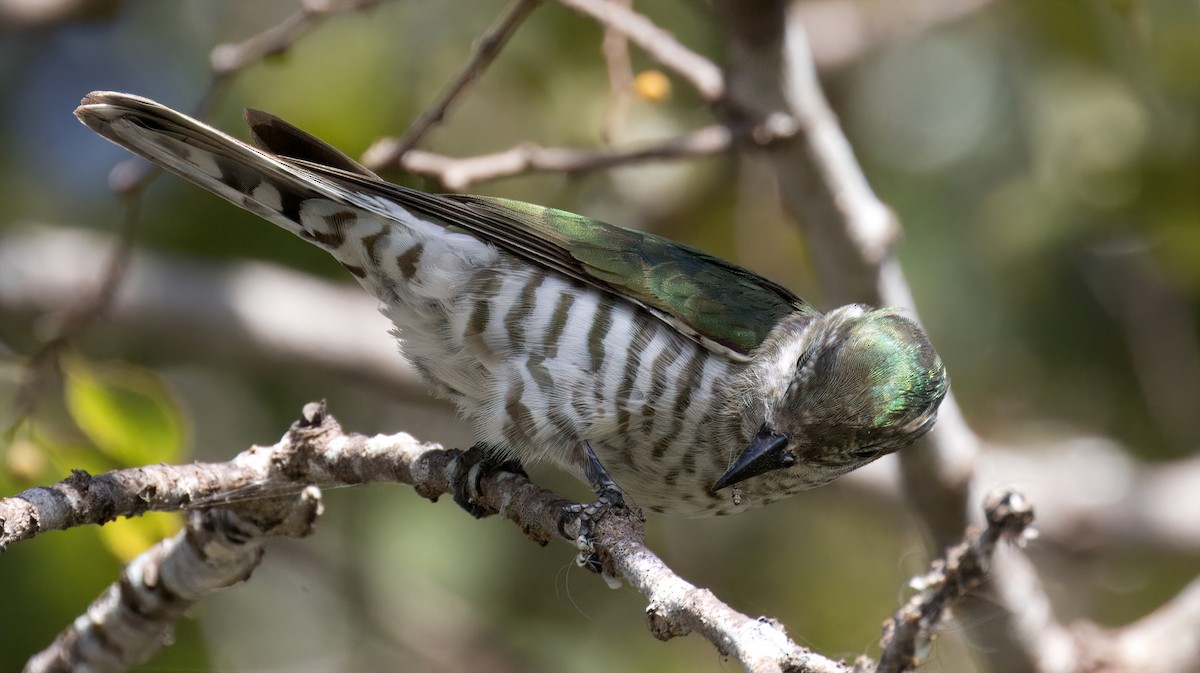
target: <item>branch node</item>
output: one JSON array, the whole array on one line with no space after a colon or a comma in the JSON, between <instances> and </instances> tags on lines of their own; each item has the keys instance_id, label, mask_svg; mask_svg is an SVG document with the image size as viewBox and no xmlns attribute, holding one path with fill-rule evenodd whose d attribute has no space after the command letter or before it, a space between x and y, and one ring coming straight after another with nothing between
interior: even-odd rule
<instances>
[{"instance_id":1,"label":"branch node","mask_svg":"<svg viewBox=\"0 0 1200 673\"><path fill-rule=\"evenodd\" d=\"M651 602L646 608L647 628L656 639L664 642L674 638L688 635L692 630L681 620L671 619L666 613L663 606L655 602Z\"/></svg>"},{"instance_id":2,"label":"branch node","mask_svg":"<svg viewBox=\"0 0 1200 673\"><path fill-rule=\"evenodd\" d=\"M296 428L299 429L317 427L321 425L327 416L327 408L325 400L317 402L309 402L303 407L301 418L297 423Z\"/></svg>"},{"instance_id":3,"label":"branch node","mask_svg":"<svg viewBox=\"0 0 1200 673\"><path fill-rule=\"evenodd\" d=\"M1027 541L1036 537L1036 530L1032 526L1034 515L1033 506L1023 494L1011 489L999 489L989 492L984 501L985 516L990 530L994 530L999 537L1010 540L1021 546Z\"/></svg>"}]
</instances>

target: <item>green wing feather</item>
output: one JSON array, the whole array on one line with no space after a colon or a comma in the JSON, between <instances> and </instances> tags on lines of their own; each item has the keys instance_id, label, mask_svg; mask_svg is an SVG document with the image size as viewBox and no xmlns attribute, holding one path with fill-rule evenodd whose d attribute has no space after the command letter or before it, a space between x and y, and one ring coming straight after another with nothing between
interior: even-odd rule
<instances>
[{"instance_id":1,"label":"green wing feather","mask_svg":"<svg viewBox=\"0 0 1200 673\"><path fill-rule=\"evenodd\" d=\"M781 318L795 312L817 317L819 312L782 286L731 263L689 247L649 233L616 226L564 211L501 198L452 194L434 195L385 182L326 143L266 113L253 111L246 115L258 146L295 162L298 166L354 190L390 199L417 213L469 233L531 263L548 268L612 294L633 299L663 319L714 349L743 357L759 345Z\"/></svg>"},{"instance_id":2,"label":"green wing feather","mask_svg":"<svg viewBox=\"0 0 1200 673\"><path fill-rule=\"evenodd\" d=\"M695 332L699 336L745 355L759 345L782 317L797 311L817 316L818 312L784 287L726 261L656 235L609 224L564 211L511 200L478 196L442 195L446 199L464 203L479 212L487 233L480 236L508 250L525 243L526 238L571 269L571 275L599 288L631 298Z\"/></svg>"}]
</instances>

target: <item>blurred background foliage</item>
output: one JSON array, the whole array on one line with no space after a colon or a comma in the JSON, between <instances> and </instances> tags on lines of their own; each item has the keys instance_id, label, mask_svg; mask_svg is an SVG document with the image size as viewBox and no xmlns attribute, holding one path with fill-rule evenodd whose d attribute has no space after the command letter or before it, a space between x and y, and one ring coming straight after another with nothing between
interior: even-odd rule
<instances>
[{"instance_id":1,"label":"blurred background foliage","mask_svg":"<svg viewBox=\"0 0 1200 673\"><path fill-rule=\"evenodd\" d=\"M969 422L988 440L1021 444L1077 435L1110 436L1139 458L1154 461L1191 455L1200 443L1200 324L1200 4L1192 0L995 0L953 22L879 45L853 61L824 69L825 85L872 183L905 225L900 254L926 325L945 360ZM566 545L537 549L501 520L472 521L447 500L432 506L402 487L378 486L327 492L327 513L311 540L277 542L250 583L204 602L179 627L175 643L140 670L721 671L733 668L697 637L660 643L644 632L642 598L628 588L613 592L573 564ZM365 433L406 431L451 446L469 446L470 436L443 405L293 368L236 366L168 345L148 349L99 321L73 338L62 368L38 379L28 416L0 444L0 489L6 495L86 469L231 457L252 443L274 443L308 400L324 398L346 428ZM110 1L93 21L0 31L0 236L47 227L117 232L123 215L105 175L125 154L79 125L70 114L82 95L97 88L129 91L189 110L210 83L209 49L262 31L297 9L293 0ZM801 643L836 657L874 650L881 620L903 600L905 581L927 561L919 526L906 512L838 483L757 512L719 520L650 520L650 543L678 572L745 612L778 617ZM242 107L269 110L356 156L380 135L398 135L464 63L472 43L501 12L501 4L473 0L397 0L324 22L286 53L238 73L214 110L212 123L240 135ZM765 170L727 158L628 168L577 177L541 174L477 185L474 191L538 202L661 233L760 270L825 308L801 234L780 214ZM497 151L519 143L595 147L610 94L598 26L550 2L539 8L425 148L461 156ZM173 516L153 515L135 521L49 534L0 556L0 670L16 670L113 580L121 561L178 524ZM350 284L343 270L316 249L179 180L168 177L147 190L136 245L223 266L238 258L264 260ZM1120 625L1157 606L1195 573L1196 559L1134 549L1056 550L1050 540L1040 552L1064 574L1046 577L1061 615ZM634 72L650 72L611 140L617 144L663 138L712 121L694 92L633 49ZM47 333L47 317L0 312L0 421L12 425L27 362ZM703 2L656 0L635 5L693 49L721 62L722 29ZM972 648L950 633L936 644L927 671L969 671ZM870 12L939 0L842 0ZM538 479L578 498L587 490L544 471ZM830 29L812 34L816 47L850 38ZM431 189L419 179L394 173L395 181Z\"/></svg>"}]
</instances>

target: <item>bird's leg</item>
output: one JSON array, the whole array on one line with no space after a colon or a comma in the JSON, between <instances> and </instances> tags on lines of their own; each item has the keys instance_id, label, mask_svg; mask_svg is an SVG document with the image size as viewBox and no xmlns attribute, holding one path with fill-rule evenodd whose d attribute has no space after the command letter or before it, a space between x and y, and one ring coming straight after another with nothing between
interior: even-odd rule
<instances>
[{"instance_id":1,"label":"bird's leg","mask_svg":"<svg viewBox=\"0 0 1200 673\"><path fill-rule=\"evenodd\" d=\"M566 523L578 519L579 525L576 543L580 552L576 560L579 565L600 574L602 570L592 539L592 531L595 524L611 509L627 509L623 495L618 486L604 467L589 444L585 440L584 445L586 455L585 474L597 497L593 502L586 504L573 503L564 507L563 516L560 522L560 531L565 530Z\"/></svg>"},{"instance_id":2,"label":"bird's leg","mask_svg":"<svg viewBox=\"0 0 1200 673\"><path fill-rule=\"evenodd\" d=\"M498 472L508 472L528 477L518 459L514 458L501 458L485 443L478 443L462 453L458 461L453 480L453 501L477 519L496 513L476 503L481 493L481 480Z\"/></svg>"}]
</instances>

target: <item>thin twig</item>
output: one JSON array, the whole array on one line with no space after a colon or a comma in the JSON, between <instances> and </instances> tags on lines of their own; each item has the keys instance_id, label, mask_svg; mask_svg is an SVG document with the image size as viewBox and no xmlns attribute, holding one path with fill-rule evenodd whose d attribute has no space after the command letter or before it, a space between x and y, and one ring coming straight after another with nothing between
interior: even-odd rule
<instances>
[{"instance_id":1,"label":"thin twig","mask_svg":"<svg viewBox=\"0 0 1200 673\"><path fill-rule=\"evenodd\" d=\"M411 151L402 159L405 171L434 178L445 189L458 192L475 183L536 172L550 172L573 174L638 163L700 158L722 154L742 143L764 146L792 136L796 131L796 124L789 118L781 114L745 131L735 131L724 125L711 125L655 144L638 147L595 150L540 146L530 143L525 143L497 153L472 157L456 158L420 151Z\"/></svg>"},{"instance_id":2,"label":"thin twig","mask_svg":"<svg viewBox=\"0 0 1200 673\"><path fill-rule=\"evenodd\" d=\"M633 81L632 66L628 46L628 40L625 35L610 26L605 26L601 47L606 63L610 89L610 97L602 118L600 130L601 143L608 146L618 134L631 98ZM621 4L627 8L632 8L632 0L609 0Z\"/></svg>"},{"instance_id":3,"label":"thin twig","mask_svg":"<svg viewBox=\"0 0 1200 673\"><path fill-rule=\"evenodd\" d=\"M673 70L692 84L705 100L712 102L719 100L726 94L725 81L721 70L709 60L680 43L671 33L659 27L642 15L619 3L602 0L558 0L559 3L591 18L606 28L619 32L664 66Z\"/></svg>"},{"instance_id":4,"label":"thin twig","mask_svg":"<svg viewBox=\"0 0 1200 673\"><path fill-rule=\"evenodd\" d=\"M884 624L882 642L883 652L875 673L905 673L914 669L919 662L917 653L928 644L948 607L984 583L988 576L991 557L998 541L1007 540L1022 543L1032 531L1033 507L1019 492L1009 490L990 494L984 505L987 528L971 532L958 544L946 550L942 557L932 562L930 572L911 583L920 593L914 596Z\"/></svg>"},{"instance_id":5,"label":"thin twig","mask_svg":"<svg viewBox=\"0 0 1200 673\"><path fill-rule=\"evenodd\" d=\"M399 138L381 138L372 143L362 156L362 163L373 170L379 171L400 165L403 155L417 145L432 128L444 120L450 108L464 92L491 64L511 37L539 4L541 0L517 0L516 4L503 15L477 40L467 63L452 81L443 90L437 101L422 113Z\"/></svg>"},{"instance_id":6,"label":"thin twig","mask_svg":"<svg viewBox=\"0 0 1200 673\"><path fill-rule=\"evenodd\" d=\"M278 23L240 42L219 44L210 52L210 64L216 78L228 77L267 57L281 55L291 48L304 34L332 15L369 9L379 4L380 0L353 0L343 3L302 2L301 7Z\"/></svg>"}]
</instances>

